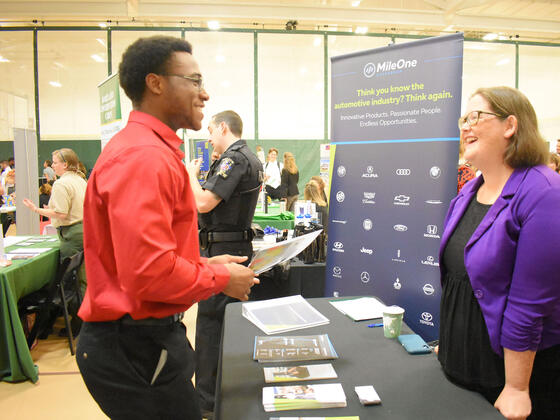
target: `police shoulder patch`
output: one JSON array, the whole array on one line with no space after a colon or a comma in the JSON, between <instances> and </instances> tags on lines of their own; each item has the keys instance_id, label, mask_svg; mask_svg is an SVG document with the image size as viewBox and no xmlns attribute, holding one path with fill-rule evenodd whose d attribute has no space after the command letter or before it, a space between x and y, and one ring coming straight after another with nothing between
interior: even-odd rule
<instances>
[{"instance_id":1,"label":"police shoulder patch","mask_svg":"<svg viewBox=\"0 0 560 420\"><path fill-rule=\"evenodd\" d=\"M227 178L232 169L234 165L234 161L230 158L225 158L221 160L219 168L217 174L223 178Z\"/></svg>"}]
</instances>

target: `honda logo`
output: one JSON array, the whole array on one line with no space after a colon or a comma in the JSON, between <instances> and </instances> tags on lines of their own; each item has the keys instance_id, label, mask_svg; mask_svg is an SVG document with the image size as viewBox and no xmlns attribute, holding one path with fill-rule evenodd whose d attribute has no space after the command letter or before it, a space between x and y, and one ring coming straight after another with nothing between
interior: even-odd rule
<instances>
[{"instance_id":1,"label":"honda logo","mask_svg":"<svg viewBox=\"0 0 560 420\"><path fill-rule=\"evenodd\" d=\"M427 225L427 233L431 235L436 235L437 233L437 226L435 225Z\"/></svg>"}]
</instances>

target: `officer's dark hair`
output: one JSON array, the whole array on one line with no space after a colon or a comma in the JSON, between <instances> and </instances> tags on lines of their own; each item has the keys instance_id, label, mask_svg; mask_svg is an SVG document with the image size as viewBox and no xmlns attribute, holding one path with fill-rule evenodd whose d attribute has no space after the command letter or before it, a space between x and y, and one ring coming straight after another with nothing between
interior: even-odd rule
<instances>
[{"instance_id":1,"label":"officer's dark hair","mask_svg":"<svg viewBox=\"0 0 560 420\"><path fill-rule=\"evenodd\" d=\"M243 123L241 117L235 112L231 110L227 110L219 113L213 116L212 119L215 125L219 125L221 122L225 122L225 123L234 136L241 138L242 134L243 127Z\"/></svg>"},{"instance_id":2,"label":"officer's dark hair","mask_svg":"<svg viewBox=\"0 0 560 420\"><path fill-rule=\"evenodd\" d=\"M120 84L127 95L135 105L139 104L142 100L146 86L145 81L146 76L151 73L158 74L162 74L166 73L168 64L171 57L174 52L186 52L192 54L192 47L190 43L182 39L169 36L155 36L146 38L140 38L128 47L122 56L122 60L119 66L119 72Z\"/></svg>"}]
</instances>

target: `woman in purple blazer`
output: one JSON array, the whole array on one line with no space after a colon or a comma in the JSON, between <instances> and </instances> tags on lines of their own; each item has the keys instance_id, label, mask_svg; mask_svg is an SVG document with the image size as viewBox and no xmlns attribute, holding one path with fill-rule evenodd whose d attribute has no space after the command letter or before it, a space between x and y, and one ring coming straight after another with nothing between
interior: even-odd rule
<instances>
[{"instance_id":1,"label":"woman in purple blazer","mask_svg":"<svg viewBox=\"0 0 560 420\"><path fill-rule=\"evenodd\" d=\"M439 359L448 378L457 384L482 393L507 419L560 419L560 176L545 166L548 155L545 144L538 130L536 114L528 99L518 90L507 87L479 88L469 100L466 112L459 120L465 159L481 170L482 175L468 182L451 204L446 220L440 251L440 263L442 286Z\"/></svg>"}]
</instances>

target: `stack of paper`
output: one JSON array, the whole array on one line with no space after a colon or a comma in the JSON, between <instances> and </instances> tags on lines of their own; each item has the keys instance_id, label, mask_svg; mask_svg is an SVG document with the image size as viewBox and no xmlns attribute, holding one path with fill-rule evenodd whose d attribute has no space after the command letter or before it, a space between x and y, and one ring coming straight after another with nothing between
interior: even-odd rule
<instances>
[{"instance_id":1,"label":"stack of paper","mask_svg":"<svg viewBox=\"0 0 560 420\"><path fill-rule=\"evenodd\" d=\"M383 312L386 306L378 300L372 297L362 297L358 298L335 300L331 300L330 303L341 312L355 321L357 321L378 318L383 318Z\"/></svg>"},{"instance_id":2,"label":"stack of paper","mask_svg":"<svg viewBox=\"0 0 560 420\"><path fill-rule=\"evenodd\" d=\"M327 408L342 407L346 407L346 397L343 389L340 383L334 384L324 384L304 385L263 387L263 405L266 412L273 411Z\"/></svg>"},{"instance_id":3,"label":"stack of paper","mask_svg":"<svg viewBox=\"0 0 560 420\"><path fill-rule=\"evenodd\" d=\"M245 303L242 304L242 315L249 320L267 334L279 333L321 325L329 323L329 320L325 317L312 306L300 295Z\"/></svg>"},{"instance_id":4,"label":"stack of paper","mask_svg":"<svg viewBox=\"0 0 560 420\"><path fill-rule=\"evenodd\" d=\"M267 383L314 380L329 379L337 378L337 375L331 363L327 364L306 365L294 366L270 367L264 369L265 382Z\"/></svg>"},{"instance_id":5,"label":"stack of paper","mask_svg":"<svg viewBox=\"0 0 560 420\"><path fill-rule=\"evenodd\" d=\"M359 416L337 416L333 417L329 416L330 417L270 417L270 420L360 420Z\"/></svg>"},{"instance_id":6,"label":"stack of paper","mask_svg":"<svg viewBox=\"0 0 560 420\"><path fill-rule=\"evenodd\" d=\"M300 336L285 336L275 337L259 336L255 337L255 341L253 359L262 362L293 361L312 360L325 360L339 358L327 334L322 335Z\"/></svg>"}]
</instances>

